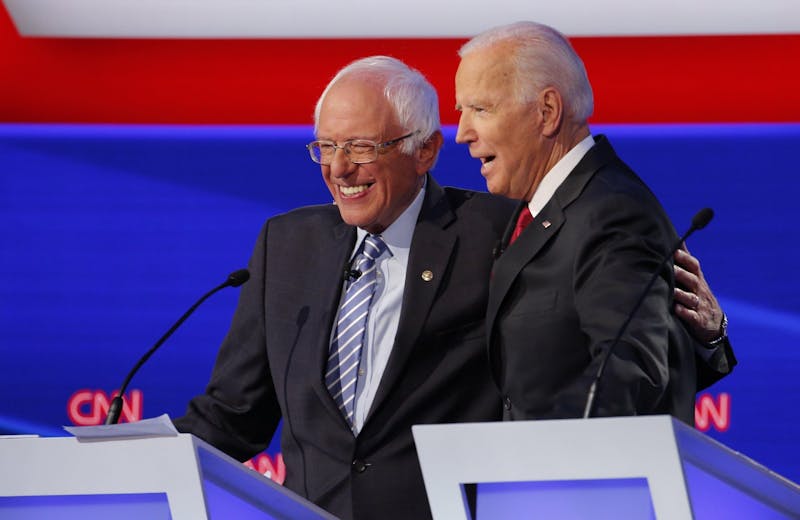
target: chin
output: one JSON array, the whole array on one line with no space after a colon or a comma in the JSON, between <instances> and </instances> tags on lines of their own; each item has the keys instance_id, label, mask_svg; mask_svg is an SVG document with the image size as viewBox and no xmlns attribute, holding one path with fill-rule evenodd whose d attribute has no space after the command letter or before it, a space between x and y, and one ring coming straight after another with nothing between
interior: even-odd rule
<instances>
[{"instance_id":1,"label":"chin","mask_svg":"<svg viewBox=\"0 0 800 520\"><path fill-rule=\"evenodd\" d=\"M507 197L507 190L505 190L491 182L487 182L487 190L494 195L505 196Z\"/></svg>"}]
</instances>

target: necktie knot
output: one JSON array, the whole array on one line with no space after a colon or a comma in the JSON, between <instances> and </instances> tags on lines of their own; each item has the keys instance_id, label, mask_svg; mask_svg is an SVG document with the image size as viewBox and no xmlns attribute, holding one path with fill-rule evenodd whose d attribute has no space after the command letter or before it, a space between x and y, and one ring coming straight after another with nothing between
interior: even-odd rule
<instances>
[{"instance_id":1,"label":"necktie knot","mask_svg":"<svg viewBox=\"0 0 800 520\"><path fill-rule=\"evenodd\" d=\"M354 261L355 268L362 274L373 269L376 261L384 252L388 250L387 246L380 236L376 235L367 235L364 240Z\"/></svg>"},{"instance_id":2,"label":"necktie knot","mask_svg":"<svg viewBox=\"0 0 800 520\"><path fill-rule=\"evenodd\" d=\"M368 258L373 262L383 254L388 249L385 243L379 235L370 235L365 236L362 254Z\"/></svg>"}]
</instances>

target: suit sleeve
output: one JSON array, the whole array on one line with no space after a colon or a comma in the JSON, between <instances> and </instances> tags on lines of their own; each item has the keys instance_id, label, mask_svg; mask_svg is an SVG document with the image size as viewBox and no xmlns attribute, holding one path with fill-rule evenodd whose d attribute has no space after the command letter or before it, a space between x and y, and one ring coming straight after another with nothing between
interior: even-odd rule
<instances>
[{"instance_id":1,"label":"suit sleeve","mask_svg":"<svg viewBox=\"0 0 800 520\"><path fill-rule=\"evenodd\" d=\"M264 450L269 444L281 416L271 377L267 355L264 316L265 279L267 222L262 229L248 265L251 277L242 287L232 323L220 348L211 376L204 393L195 397L190 401L186 414L174 421L179 431L193 434L235 458L245 460Z\"/></svg>"},{"instance_id":2,"label":"suit sleeve","mask_svg":"<svg viewBox=\"0 0 800 520\"><path fill-rule=\"evenodd\" d=\"M723 341L714 349L708 352L703 352L703 350L711 350L704 345L696 341L695 349L697 354L697 390L700 391L709 387L732 372L738 361L737 361L728 337L725 337Z\"/></svg>"},{"instance_id":3,"label":"suit sleeve","mask_svg":"<svg viewBox=\"0 0 800 520\"><path fill-rule=\"evenodd\" d=\"M605 353L610 347L663 258L667 255L674 232L665 217L648 205L631 196L614 195L593 206L591 213L586 215L585 233L575 258L574 294L581 331L587 340L591 361L582 377L587 382L592 380ZM675 326L671 313L673 278L672 265L668 263L660 269L658 276L614 348L598 388L594 416L653 414L659 410L669 383L670 365L670 329Z\"/></svg>"}]
</instances>

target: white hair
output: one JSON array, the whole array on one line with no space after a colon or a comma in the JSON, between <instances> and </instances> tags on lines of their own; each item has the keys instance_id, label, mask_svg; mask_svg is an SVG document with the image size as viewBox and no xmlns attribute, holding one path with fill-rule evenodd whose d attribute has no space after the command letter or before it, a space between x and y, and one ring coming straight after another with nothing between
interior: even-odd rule
<instances>
[{"instance_id":1,"label":"white hair","mask_svg":"<svg viewBox=\"0 0 800 520\"><path fill-rule=\"evenodd\" d=\"M473 52L506 42L511 48L510 58L515 70L515 92L519 102L532 101L546 87L554 87L564 98L566 117L577 123L584 123L593 113L593 95L584 64L564 35L551 27L534 22L523 21L490 29L474 37L461 47L458 53L462 58Z\"/></svg>"},{"instance_id":2,"label":"white hair","mask_svg":"<svg viewBox=\"0 0 800 520\"><path fill-rule=\"evenodd\" d=\"M440 130L438 98L434 88L419 71L411 68L398 59L386 56L371 56L354 61L338 71L322 93L317 102L314 115L314 132L317 133L321 108L326 96L334 84L345 76L356 74L363 74L371 78L379 79L384 83L383 94L393 108L399 123L408 133L418 131L418 133L398 144L399 150L405 154L410 154L430 138L435 132Z\"/></svg>"}]
</instances>

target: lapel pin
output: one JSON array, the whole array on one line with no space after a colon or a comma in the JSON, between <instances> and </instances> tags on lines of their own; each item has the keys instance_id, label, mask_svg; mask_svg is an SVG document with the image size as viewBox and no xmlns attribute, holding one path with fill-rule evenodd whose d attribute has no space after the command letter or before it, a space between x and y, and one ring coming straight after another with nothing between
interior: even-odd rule
<instances>
[{"instance_id":1,"label":"lapel pin","mask_svg":"<svg viewBox=\"0 0 800 520\"><path fill-rule=\"evenodd\" d=\"M429 282L433 279L433 275L432 271L428 270L424 270L421 274L422 281Z\"/></svg>"},{"instance_id":2,"label":"lapel pin","mask_svg":"<svg viewBox=\"0 0 800 520\"><path fill-rule=\"evenodd\" d=\"M544 220L542 223L543 228L547 229L548 228L551 226L551 222L548 220Z\"/></svg>"}]
</instances>

